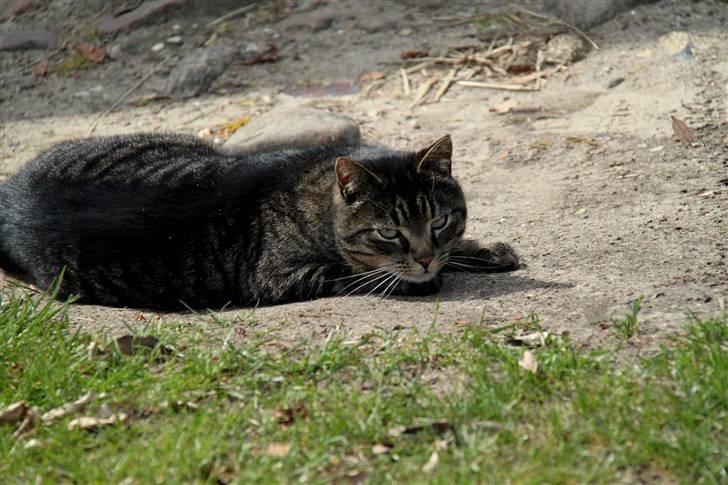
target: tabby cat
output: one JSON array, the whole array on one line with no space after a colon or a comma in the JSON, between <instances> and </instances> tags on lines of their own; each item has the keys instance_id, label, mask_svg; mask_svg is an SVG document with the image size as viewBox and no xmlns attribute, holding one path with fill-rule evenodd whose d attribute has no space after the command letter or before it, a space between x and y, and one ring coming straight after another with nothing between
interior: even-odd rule
<instances>
[{"instance_id":1,"label":"tabby cat","mask_svg":"<svg viewBox=\"0 0 728 485\"><path fill-rule=\"evenodd\" d=\"M0 267L15 277L45 289L65 267L59 297L78 296L81 302L107 305L172 309L188 306L197 308L281 303L333 295L355 293L419 295L438 291L443 269L491 272L517 269L519 259L508 244L498 243L485 248L463 238L467 208L460 185L451 175L451 137L445 136L424 151L405 152L374 146L326 146L313 149L234 154L221 152L199 139L180 135L136 134L64 142L48 149L0 186Z\"/></svg>"}]
</instances>

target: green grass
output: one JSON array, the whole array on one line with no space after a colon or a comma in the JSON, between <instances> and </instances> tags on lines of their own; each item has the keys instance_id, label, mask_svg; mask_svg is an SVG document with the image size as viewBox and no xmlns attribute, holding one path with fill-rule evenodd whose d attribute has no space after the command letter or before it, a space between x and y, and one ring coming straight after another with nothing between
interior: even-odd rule
<instances>
[{"instance_id":1,"label":"green grass","mask_svg":"<svg viewBox=\"0 0 728 485\"><path fill-rule=\"evenodd\" d=\"M44 412L91 391L107 394L93 402L83 415L126 412L130 420L91 431L67 430L71 415L50 426L37 426L33 435L14 439L15 424L0 425L0 475L4 483L53 482L151 483L156 482L326 482L366 479L371 483L403 482L464 483L605 483L637 481L643 474L680 482L721 483L728 481L728 327L727 316L688 323L682 336L656 355L628 366L615 364L612 350L580 351L566 338L549 338L545 347L532 350L539 363L538 373L527 372L517 364L524 350L503 344L501 332L476 323L455 334L442 335L434 330L425 335L374 334L352 343L334 334L321 343L305 342L289 349L274 338L253 340L241 347L203 344L194 340L208 338L170 322L156 322L144 330L178 352L166 357L160 350L122 356L112 345L107 353L88 352L91 337L70 331L64 308L21 295L3 300L0 312L0 408L22 399ZM422 469L435 451L439 460L428 472ZM269 453L283 444L291 447L282 457ZM375 443L391 448L388 453L373 454ZM411 428L408 433L392 433L399 427Z\"/></svg>"},{"instance_id":2,"label":"green grass","mask_svg":"<svg viewBox=\"0 0 728 485\"><path fill-rule=\"evenodd\" d=\"M633 301L631 306L630 313L626 314L622 319L613 318L612 320L614 329L615 328L626 340L634 336L638 333L638 314L640 312L644 296L640 296L637 300Z\"/></svg>"}]
</instances>

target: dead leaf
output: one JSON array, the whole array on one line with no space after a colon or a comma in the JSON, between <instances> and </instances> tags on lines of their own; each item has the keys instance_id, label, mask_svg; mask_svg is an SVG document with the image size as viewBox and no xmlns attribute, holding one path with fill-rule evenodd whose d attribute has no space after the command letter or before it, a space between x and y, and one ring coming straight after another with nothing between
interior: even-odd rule
<instances>
[{"instance_id":1,"label":"dead leaf","mask_svg":"<svg viewBox=\"0 0 728 485\"><path fill-rule=\"evenodd\" d=\"M170 348L160 344L159 339L153 336L142 336L124 335L116 339L115 343L120 353L131 356L142 351L153 351L157 350L161 355L168 356L174 354L174 351Z\"/></svg>"},{"instance_id":2,"label":"dead leaf","mask_svg":"<svg viewBox=\"0 0 728 485\"><path fill-rule=\"evenodd\" d=\"M37 63L33 69L33 72L34 76L39 77L43 77L47 75L48 71L49 64L49 60L48 59L44 59Z\"/></svg>"},{"instance_id":3,"label":"dead leaf","mask_svg":"<svg viewBox=\"0 0 728 485\"><path fill-rule=\"evenodd\" d=\"M277 457L281 457L287 455L291 448L291 444L287 443L273 442L268 445L266 449L266 454Z\"/></svg>"},{"instance_id":4,"label":"dead leaf","mask_svg":"<svg viewBox=\"0 0 728 485\"><path fill-rule=\"evenodd\" d=\"M397 437L403 434L406 430L407 429L403 426L395 426L397 427L390 428L387 432L388 436L393 437Z\"/></svg>"},{"instance_id":5,"label":"dead leaf","mask_svg":"<svg viewBox=\"0 0 728 485\"><path fill-rule=\"evenodd\" d=\"M91 391L90 391L75 401L67 403L57 408L50 410L41 416L41 420L44 424L48 425L65 416L83 410L87 404L91 402L95 397L95 394Z\"/></svg>"},{"instance_id":6,"label":"dead leaf","mask_svg":"<svg viewBox=\"0 0 728 485\"><path fill-rule=\"evenodd\" d=\"M261 53L243 61L242 63L245 65L252 65L266 63L270 63L278 61L280 57L277 53L273 52L274 53Z\"/></svg>"},{"instance_id":7,"label":"dead leaf","mask_svg":"<svg viewBox=\"0 0 728 485\"><path fill-rule=\"evenodd\" d=\"M363 74L359 77L359 81L366 82L380 80L385 79L386 76L385 73L378 71L372 71Z\"/></svg>"},{"instance_id":8,"label":"dead leaf","mask_svg":"<svg viewBox=\"0 0 728 485\"><path fill-rule=\"evenodd\" d=\"M408 59L428 57L430 52L423 50L405 50L400 53L400 57L404 60Z\"/></svg>"},{"instance_id":9,"label":"dead leaf","mask_svg":"<svg viewBox=\"0 0 728 485\"><path fill-rule=\"evenodd\" d=\"M82 42L76 45L76 50L77 50L90 60L97 64L101 63L105 60L106 56L105 50L101 47L96 46L92 44L86 42Z\"/></svg>"},{"instance_id":10,"label":"dead leaf","mask_svg":"<svg viewBox=\"0 0 728 485\"><path fill-rule=\"evenodd\" d=\"M23 447L26 450L37 448L40 448L44 446L43 442L37 439L31 439L27 441Z\"/></svg>"},{"instance_id":11,"label":"dead leaf","mask_svg":"<svg viewBox=\"0 0 728 485\"><path fill-rule=\"evenodd\" d=\"M534 347L545 346L549 333L547 332L534 332L529 334L519 335L514 335L510 337L506 340L506 343L517 346Z\"/></svg>"},{"instance_id":12,"label":"dead leaf","mask_svg":"<svg viewBox=\"0 0 728 485\"><path fill-rule=\"evenodd\" d=\"M375 455L380 455L385 454L390 452L393 447L390 445L382 443L378 443L372 446L372 453Z\"/></svg>"},{"instance_id":13,"label":"dead leaf","mask_svg":"<svg viewBox=\"0 0 728 485\"><path fill-rule=\"evenodd\" d=\"M432 472L437 465L439 461L439 456L437 452L438 451L433 451L428 460L423 466L422 469L423 472L428 473Z\"/></svg>"},{"instance_id":14,"label":"dead leaf","mask_svg":"<svg viewBox=\"0 0 728 485\"><path fill-rule=\"evenodd\" d=\"M127 413L118 413L105 418L100 418L88 416L81 417L74 419L68 423L68 429L69 431L77 429L88 430L94 430L100 427L119 423L123 423L127 421L128 417Z\"/></svg>"},{"instance_id":15,"label":"dead leaf","mask_svg":"<svg viewBox=\"0 0 728 485\"><path fill-rule=\"evenodd\" d=\"M8 406L0 410L0 424L6 424L15 423L22 420L28 412L28 407L26 401L19 401Z\"/></svg>"},{"instance_id":16,"label":"dead leaf","mask_svg":"<svg viewBox=\"0 0 728 485\"><path fill-rule=\"evenodd\" d=\"M671 116L673 132L678 138L682 143L687 144L693 143L697 141L697 137L694 131L688 127L685 122L673 116Z\"/></svg>"},{"instance_id":17,"label":"dead leaf","mask_svg":"<svg viewBox=\"0 0 728 485\"><path fill-rule=\"evenodd\" d=\"M219 133L226 137L236 132L237 130L246 125L254 118L250 115L244 115L235 119L224 124L220 131L223 133Z\"/></svg>"},{"instance_id":18,"label":"dead leaf","mask_svg":"<svg viewBox=\"0 0 728 485\"><path fill-rule=\"evenodd\" d=\"M295 403L288 407L276 410L273 417L279 424L284 429L291 426L299 419L305 419L308 415L308 411L302 403Z\"/></svg>"},{"instance_id":19,"label":"dead leaf","mask_svg":"<svg viewBox=\"0 0 728 485\"><path fill-rule=\"evenodd\" d=\"M510 98L499 104L490 108L489 111L494 112L498 114L504 114L509 112L515 108L518 104L517 100L513 98Z\"/></svg>"},{"instance_id":20,"label":"dead leaf","mask_svg":"<svg viewBox=\"0 0 728 485\"><path fill-rule=\"evenodd\" d=\"M522 357L518 362L518 365L522 368L526 370L535 374L538 370L538 363L534 355L528 350L525 350Z\"/></svg>"}]
</instances>

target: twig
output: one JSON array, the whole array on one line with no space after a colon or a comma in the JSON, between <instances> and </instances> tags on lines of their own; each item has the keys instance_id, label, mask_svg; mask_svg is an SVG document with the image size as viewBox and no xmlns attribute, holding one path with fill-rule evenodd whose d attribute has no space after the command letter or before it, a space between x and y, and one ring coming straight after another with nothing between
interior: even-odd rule
<instances>
[{"instance_id":1,"label":"twig","mask_svg":"<svg viewBox=\"0 0 728 485\"><path fill-rule=\"evenodd\" d=\"M401 76L402 76L403 90L405 96L409 96L411 93L411 87L409 79L406 71L402 68L400 68Z\"/></svg>"},{"instance_id":2,"label":"twig","mask_svg":"<svg viewBox=\"0 0 728 485\"><path fill-rule=\"evenodd\" d=\"M457 81L456 84L468 87L513 91L536 91L539 89L528 86L524 86L516 84L509 84L487 83L480 82L474 81Z\"/></svg>"},{"instance_id":3,"label":"twig","mask_svg":"<svg viewBox=\"0 0 728 485\"><path fill-rule=\"evenodd\" d=\"M364 87L362 91L362 96L367 97L368 97L369 93L380 86L384 84L384 80L377 80L371 82Z\"/></svg>"},{"instance_id":4,"label":"twig","mask_svg":"<svg viewBox=\"0 0 728 485\"><path fill-rule=\"evenodd\" d=\"M93 122L86 135L89 136L94 132L101 119L102 119L116 108L133 92L137 89L147 80L152 76L163 63L169 59L169 55L159 62L128 90L120 97L106 110L97 117Z\"/></svg>"},{"instance_id":5,"label":"twig","mask_svg":"<svg viewBox=\"0 0 728 485\"><path fill-rule=\"evenodd\" d=\"M410 74L414 73L425 68L429 67L432 63L431 61L426 61L420 63L416 65L405 69L405 73Z\"/></svg>"},{"instance_id":6,"label":"twig","mask_svg":"<svg viewBox=\"0 0 728 485\"><path fill-rule=\"evenodd\" d=\"M437 81L436 79L426 79L418 88L414 101L411 103L410 108L414 108L422 102L431 88Z\"/></svg>"},{"instance_id":7,"label":"twig","mask_svg":"<svg viewBox=\"0 0 728 485\"><path fill-rule=\"evenodd\" d=\"M459 69L451 69L447 75L443 80L435 95L434 103L439 102L440 98L446 93L450 86L453 82L456 75Z\"/></svg>"},{"instance_id":8,"label":"twig","mask_svg":"<svg viewBox=\"0 0 728 485\"><path fill-rule=\"evenodd\" d=\"M252 4L237 9L232 11L225 15L207 24L206 23L206 28L212 27L224 21L253 9L257 4Z\"/></svg>"}]
</instances>

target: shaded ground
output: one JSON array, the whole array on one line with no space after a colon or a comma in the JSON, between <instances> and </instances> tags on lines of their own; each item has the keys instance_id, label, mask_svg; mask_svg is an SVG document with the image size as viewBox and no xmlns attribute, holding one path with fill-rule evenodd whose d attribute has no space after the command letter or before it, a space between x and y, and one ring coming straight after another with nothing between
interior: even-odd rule
<instances>
[{"instance_id":1,"label":"shaded ground","mask_svg":"<svg viewBox=\"0 0 728 485\"><path fill-rule=\"evenodd\" d=\"M334 298L260 309L223 312L227 317L244 316L231 332L232 339L245 339L247 334L275 329L283 339L295 340L304 335L327 335L335 328L358 336L375 328L426 328L435 321L444 328L457 329L460 323L483 319L489 324L523 318L535 311L548 331L569 332L575 341L598 346L616 338L609 325L611 316L625 313L631 300L645 296L635 351L650 352L685 319L686 311L710 315L724 306L728 288L728 120L725 115L728 83L728 4L716 2L684 3L664 0L621 15L590 33L601 49L547 80L541 91L520 93L454 87L437 103L428 102L412 109L398 79L399 52L406 49L440 50L471 41L480 27L471 23L446 26L432 20L439 15L468 15L478 7L382 1L367 9L354 2L305 4L309 12L292 12L276 3L230 21L218 37L243 48L249 43L276 42L284 58L276 63L248 66L235 62L216 84L211 95L187 101L162 101L136 106L125 103L100 121L96 134L112 134L145 130L196 133L249 114L254 116L280 103L302 103L346 114L359 122L365 140L403 148L420 146L448 132L455 144L454 172L462 182L468 198L470 215L469 235L480 239L511 241L527 261L529 268L503 276L450 275L438 298ZM126 57L80 71L69 77L53 74L36 81L23 66L41 57L42 51L0 53L0 173L8 175L39 151L58 141L85 135L95 119L173 49L187 50L211 38L204 25L225 13L182 12L104 42L109 47L119 44ZM282 93L299 81L351 81L373 70L387 73L386 81L366 95L294 98ZM126 332L125 325L141 325L154 320L150 313L76 305L71 318L89 331ZM74 5L56 9L38 8L0 25L3 33L15 25L81 25L85 30L100 13ZM676 58L662 36L675 31L686 31L694 50L691 59ZM331 25L317 32L289 27L297 15L333 14ZM699 146L684 146L672 134L670 116L684 120L699 133ZM168 67L167 63L128 98L138 100L162 88ZM152 54L149 47L177 32L184 37L184 45ZM489 109L515 98L519 110L500 116ZM203 324L211 317L176 314L163 317Z\"/></svg>"}]
</instances>

